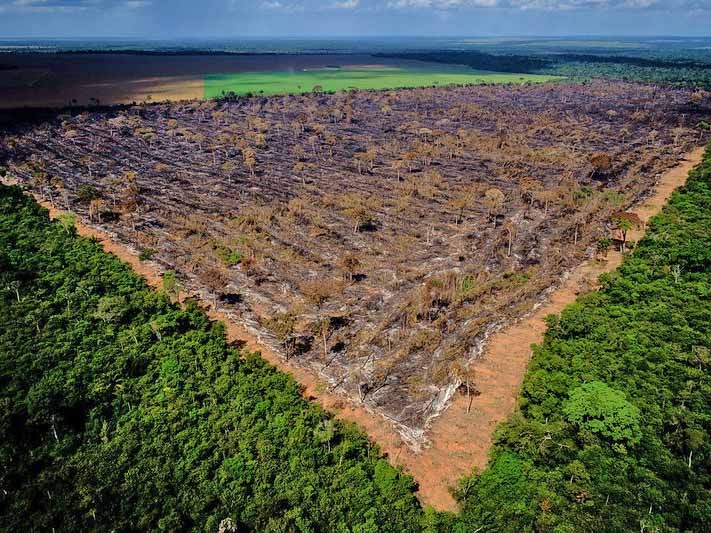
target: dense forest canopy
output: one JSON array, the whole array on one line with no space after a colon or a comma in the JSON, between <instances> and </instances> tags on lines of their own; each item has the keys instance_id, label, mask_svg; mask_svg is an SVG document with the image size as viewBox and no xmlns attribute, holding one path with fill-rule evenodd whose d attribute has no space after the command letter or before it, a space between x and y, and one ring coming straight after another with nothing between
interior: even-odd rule
<instances>
[{"instance_id":1,"label":"dense forest canopy","mask_svg":"<svg viewBox=\"0 0 711 533\"><path fill-rule=\"evenodd\" d=\"M97 243L76 236L70 219L49 223L47 212L15 188L1 187L0 196L0 412L0 531L175 530L238 531L406 531L421 519L411 478L399 474L357 430L328 417L322 410L301 398L298 384L251 354L241 353L226 344L222 323L213 323L192 303L182 310L151 290L125 265L103 251Z\"/></svg>"},{"instance_id":2,"label":"dense forest canopy","mask_svg":"<svg viewBox=\"0 0 711 533\"><path fill-rule=\"evenodd\" d=\"M504 46L486 50L447 50L390 52L376 55L389 58L413 59L431 62L466 65L478 70L504 72L558 75L574 80L581 81L596 78L666 84L681 86L711 88L711 62L708 56L697 57L685 50L680 53L665 49L643 53L637 51L623 53L611 50L571 49L567 48L554 52L550 49L536 50L534 45L529 51L525 48L508 49Z\"/></svg>"}]
</instances>

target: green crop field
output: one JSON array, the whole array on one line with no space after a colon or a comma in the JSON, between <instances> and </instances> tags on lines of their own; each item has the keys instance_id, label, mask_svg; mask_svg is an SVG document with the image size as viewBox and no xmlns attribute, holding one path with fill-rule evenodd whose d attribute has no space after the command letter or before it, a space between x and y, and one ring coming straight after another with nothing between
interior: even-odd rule
<instances>
[{"instance_id":1,"label":"green crop field","mask_svg":"<svg viewBox=\"0 0 711 533\"><path fill-rule=\"evenodd\" d=\"M319 85L323 91L332 91L354 89L387 89L420 87L437 85L541 82L562 79L556 76L542 75L483 72L466 68L445 66L432 68L385 67L328 68L309 70L256 72L208 75L205 79L205 98L216 98L231 93L242 95L250 93L267 95L300 93L309 92Z\"/></svg>"}]
</instances>

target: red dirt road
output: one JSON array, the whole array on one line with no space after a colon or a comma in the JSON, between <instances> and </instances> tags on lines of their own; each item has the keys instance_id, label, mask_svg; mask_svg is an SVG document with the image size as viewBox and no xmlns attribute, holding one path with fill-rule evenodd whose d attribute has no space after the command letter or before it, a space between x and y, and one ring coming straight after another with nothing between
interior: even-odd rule
<instances>
[{"instance_id":1,"label":"red dirt road","mask_svg":"<svg viewBox=\"0 0 711 533\"><path fill-rule=\"evenodd\" d=\"M416 463L409 459L401 461L420 483L421 501L438 509L454 510L456 505L447 489L474 468L485 469L495 427L515 410L519 391L532 353L531 345L542 342L546 328L545 319L548 315L559 313L581 293L594 288L600 275L615 269L622 263L622 254L611 250L605 262L585 262L575 269L534 313L520 321L494 334L489 338L483 360L475 364L477 390L482 394L473 398L468 414L469 399L463 395L457 395L446 412L433 421L430 431L432 446L416 457ZM660 180L649 198L634 210L645 223L661 209L676 188L685 183L689 171L700 162L704 152L702 148L689 153L682 163L665 174ZM641 230L630 236L630 240L639 240L643 234Z\"/></svg>"}]
</instances>

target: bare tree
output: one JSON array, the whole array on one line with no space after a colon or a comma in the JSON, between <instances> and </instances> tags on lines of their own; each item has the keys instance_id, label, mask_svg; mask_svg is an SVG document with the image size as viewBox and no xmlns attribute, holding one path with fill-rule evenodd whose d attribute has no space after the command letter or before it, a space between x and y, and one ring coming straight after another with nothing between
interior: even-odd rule
<instances>
[{"instance_id":1,"label":"bare tree","mask_svg":"<svg viewBox=\"0 0 711 533\"><path fill-rule=\"evenodd\" d=\"M332 324L330 317L322 317L313 324L312 329L313 333L320 338L322 345L324 362L326 362L328 355L328 340L333 331Z\"/></svg>"},{"instance_id":2,"label":"bare tree","mask_svg":"<svg viewBox=\"0 0 711 533\"><path fill-rule=\"evenodd\" d=\"M487 190L484 195L484 204L487 209L487 216L490 221L493 217L495 221L495 216L502 205L503 205L505 197L503 192L499 189L494 187Z\"/></svg>"},{"instance_id":3,"label":"bare tree","mask_svg":"<svg viewBox=\"0 0 711 533\"><path fill-rule=\"evenodd\" d=\"M350 282L352 282L355 276L360 265L360 261L356 255L351 253L347 253L340 258L338 265L344 272L344 277Z\"/></svg>"},{"instance_id":4,"label":"bare tree","mask_svg":"<svg viewBox=\"0 0 711 533\"><path fill-rule=\"evenodd\" d=\"M256 155L254 151L250 148L244 148L242 151L244 165L249 171L251 176L254 177L255 173L254 171L256 164Z\"/></svg>"}]
</instances>

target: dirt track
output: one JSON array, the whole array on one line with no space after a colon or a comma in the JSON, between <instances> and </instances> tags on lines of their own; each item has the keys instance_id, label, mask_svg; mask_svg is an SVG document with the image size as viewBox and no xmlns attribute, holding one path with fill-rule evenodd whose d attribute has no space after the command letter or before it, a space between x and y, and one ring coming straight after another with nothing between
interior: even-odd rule
<instances>
[{"instance_id":1,"label":"dirt track","mask_svg":"<svg viewBox=\"0 0 711 533\"><path fill-rule=\"evenodd\" d=\"M473 398L468 414L469 398L458 394L447 411L433 422L431 429L432 446L416 458L416 465L409 457L400 460L421 483L421 500L439 509L453 510L455 505L447 489L474 468L485 469L495 427L515 410L519 391L532 353L530 345L542 342L546 328L545 319L548 315L559 313L582 293L596 288L598 276L614 270L622 263L622 253L612 249L604 262L585 262L572 272L550 296L547 302L536 309L532 315L492 335L489 340L484 359L475 366L477 389L481 394ZM690 170L701 161L705 149L700 148L686 155L684 161L663 175L648 198L633 210L645 224L661 210L674 190L685 183ZM644 230L630 232L629 240L637 241L643 236Z\"/></svg>"},{"instance_id":2,"label":"dirt track","mask_svg":"<svg viewBox=\"0 0 711 533\"><path fill-rule=\"evenodd\" d=\"M340 395L327 393L326 385L311 373L285 360L261 344L258 339L224 313L212 310L208 313L211 318L226 322L229 341L243 342L248 349L261 352L263 357L281 370L289 373L304 386L304 396L317 402L340 418L357 424L386 452L394 463L400 465L418 481L420 501L439 510L456 510L457 504L448 490L463 476L471 472L473 468L485 468L491 446L493 429L514 411L518 394L531 354L531 345L542 341L545 330L545 317L560 312L582 292L594 289L599 275L616 269L622 261L622 254L611 250L605 262L586 262L573 271L549 297L547 301L526 318L494 334L489 338L484 358L476 365L476 385L480 395L470 398L464 395L456 395L448 409L434 420L430 429L431 447L418 453L407 447L389 421ZM685 159L661 178L648 198L634 210L645 223L660 210L674 190L685 183L689 171L701 161L704 149L700 148L686 155ZM128 263L154 287L162 287L161 267L154 263L140 261L133 249L112 239L110 235L100 229L78 222L77 229L79 235L97 237L106 251ZM642 237L643 231L631 232L630 240L635 241ZM45 203L53 218L60 212Z\"/></svg>"}]
</instances>

